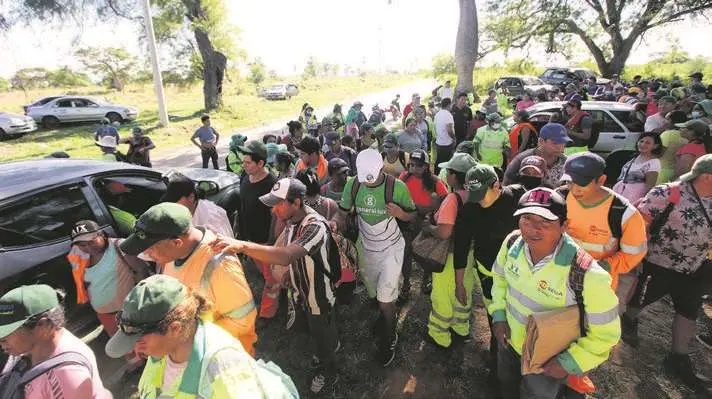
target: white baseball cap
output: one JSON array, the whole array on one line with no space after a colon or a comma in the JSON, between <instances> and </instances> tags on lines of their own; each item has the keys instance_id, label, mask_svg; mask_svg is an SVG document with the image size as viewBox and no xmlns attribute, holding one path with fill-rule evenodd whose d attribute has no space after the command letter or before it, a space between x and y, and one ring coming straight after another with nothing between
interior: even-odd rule
<instances>
[{"instance_id":1,"label":"white baseball cap","mask_svg":"<svg viewBox=\"0 0 712 399\"><path fill-rule=\"evenodd\" d=\"M366 149L358 154L356 161L357 175L358 181L362 183L367 183L371 184L376 182L383 167L383 160L381 154L377 151L373 149Z\"/></svg>"},{"instance_id":2,"label":"white baseball cap","mask_svg":"<svg viewBox=\"0 0 712 399\"><path fill-rule=\"evenodd\" d=\"M116 139L112 136L104 136L97 140L95 144L101 147L116 148L117 144Z\"/></svg>"},{"instance_id":3,"label":"white baseball cap","mask_svg":"<svg viewBox=\"0 0 712 399\"><path fill-rule=\"evenodd\" d=\"M260 201L268 207L274 207L283 200L300 198L306 194L306 187L302 182L294 178L283 178L276 182L270 192L259 197Z\"/></svg>"}]
</instances>

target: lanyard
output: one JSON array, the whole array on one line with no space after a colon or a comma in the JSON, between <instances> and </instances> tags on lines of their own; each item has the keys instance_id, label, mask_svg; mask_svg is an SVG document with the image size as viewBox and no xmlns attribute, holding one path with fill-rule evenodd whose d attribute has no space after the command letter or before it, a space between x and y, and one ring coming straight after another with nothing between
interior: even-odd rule
<instances>
[{"instance_id":1,"label":"lanyard","mask_svg":"<svg viewBox=\"0 0 712 399\"><path fill-rule=\"evenodd\" d=\"M700 198L693 185L691 184L690 184L693 194L701 209L702 214L706 220L709 227L712 229L712 220L711 220L709 215L708 215L703 203Z\"/></svg>"}]
</instances>

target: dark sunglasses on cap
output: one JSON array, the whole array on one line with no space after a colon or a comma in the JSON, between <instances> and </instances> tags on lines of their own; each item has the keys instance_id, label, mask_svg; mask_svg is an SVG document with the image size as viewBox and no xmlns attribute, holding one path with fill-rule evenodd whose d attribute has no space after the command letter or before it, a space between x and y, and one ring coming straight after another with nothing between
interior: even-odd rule
<instances>
[{"instance_id":1,"label":"dark sunglasses on cap","mask_svg":"<svg viewBox=\"0 0 712 399\"><path fill-rule=\"evenodd\" d=\"M422 162L413 162L411 161L409 165L412 167L416 167L421 168L419 167L424 167L426 164Z\"/></svg>"},{"instance_id":2,"label":"dark sunglasses on cap","mask_svg":"<svg viewBox=\"0 0 712 399\"><path fill-rule=\"evenodd\" d=\"M122 311L119 311L116 316L117 324L119 328L124 334L129 335L144 335L157 332L162 332L162 329L159 327L160 321L156 323L133 323L129 321L122 318Z\"/></svg>"}]
</instances>

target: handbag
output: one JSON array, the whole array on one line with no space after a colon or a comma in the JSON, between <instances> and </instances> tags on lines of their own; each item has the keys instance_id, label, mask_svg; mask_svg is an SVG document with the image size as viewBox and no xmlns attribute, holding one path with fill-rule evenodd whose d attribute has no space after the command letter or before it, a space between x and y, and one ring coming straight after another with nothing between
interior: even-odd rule
<instances>
[{"instance_id":1,"label":"handbag","mask_svg":"<svg viewBox=\"0 0 712 399\"><path fill-rule=\"evenodd\" d=\"M425 272L435 273L439 273L443 271L449 254L453 251L453 244L451 239L443 239L426 232L425 230L421 230L413 240L412 244L412 248L413 259L422 267ZM458 213L463 205L460 195L455 193L457 202Z\"/></svg>"}]
</instances>

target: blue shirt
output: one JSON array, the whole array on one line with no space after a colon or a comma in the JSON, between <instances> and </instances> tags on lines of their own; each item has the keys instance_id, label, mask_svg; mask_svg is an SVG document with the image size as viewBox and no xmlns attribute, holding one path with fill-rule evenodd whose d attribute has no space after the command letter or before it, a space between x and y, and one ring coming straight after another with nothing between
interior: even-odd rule
<instances>
[{"instance_id":1,"label":"blue shirt","mask_svg":"<svg viewBox=\"0 0 712 399\"><path fill-rule=\"evenodd\" d=\"M86 269L84 279L86 283L91 305L95 310L99 312L115 298L117 285L117 265L118 255L114 245L108 244L104 254L98 263Z\"/></svg>"},{"instance_id":2,"label":"blue shirt","mask_svg":"<svg viewBox=\"0 0 712 399\"><path fill-rule=\"evenodd\" d=\"M214 128L210 127L203 126L198 128L192 137L193 138L198 137L201 143L205 143L214 142L216 139Z\"/></svg>"},{"instance_id":3,"label":"blue shirt","mask_svg":"<svg viewBox=\"0 0 712 399\"><path fill-rule=\"evenodd\" d=\"M98 140L105 136L111 136L115 138L117 143L118 144L120 140L119 134L116 128L110 125L103 125L98 128L95 132L95 140Z\"/></svg>"}]
</instances>

